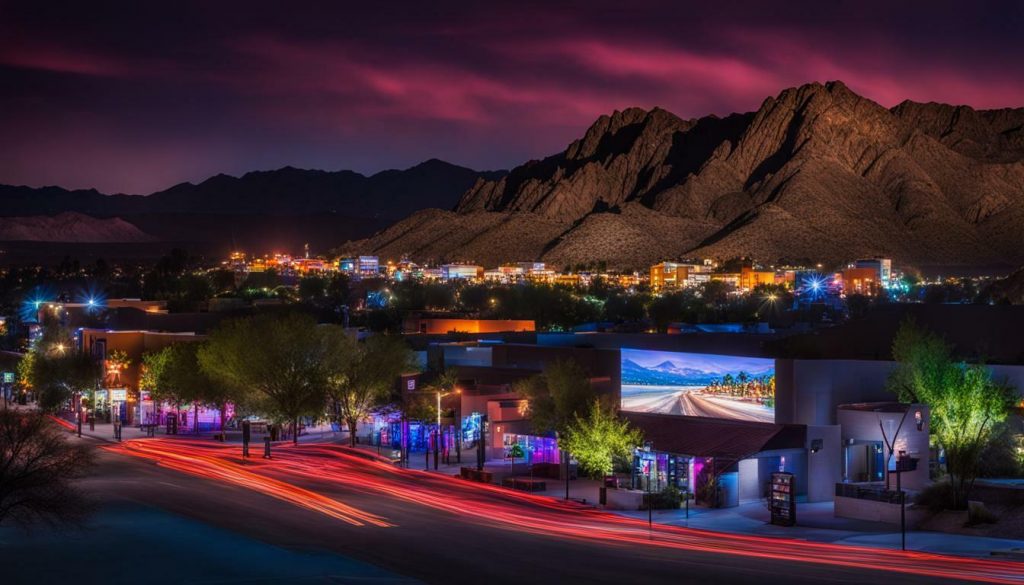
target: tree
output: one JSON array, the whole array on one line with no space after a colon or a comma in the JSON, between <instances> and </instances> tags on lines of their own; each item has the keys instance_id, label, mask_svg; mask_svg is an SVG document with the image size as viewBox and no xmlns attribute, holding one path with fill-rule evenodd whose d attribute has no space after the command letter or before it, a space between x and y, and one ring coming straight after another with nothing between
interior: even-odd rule
<instances>
[{"instance_id":1,"label":"tree","mask_svg":"<svg viewBox=\"0 0 1024 585\"><path fill-rule=\"evenodd\" d=\"M516 392L528 401L528 408L532 425L537 433L546 435L552 432L562 433L577 414L584 413L595 396L587 374L577 362L570 360L556 360L547 366L542 374L524 380L516 384Z\"/></svg>"},{"instance_id":2,"label":"tree","mask_svg":"<svg viewBox=\"0 0 1024 585\"><path fill-rule=\"evenodd\" d=\"M337 338L326 332L338 326L318 326L312 317L296 313L266 314L226 322L214 331L198 353L198 361L203 371L216 381L224 384L251 399L256 407L290 422L294 428L293 441L297 444L299 417L322 413L330 377L333 373L332 352L336 349L330 341Z\"/></svg>"},{"instance_id":3,"label":"tree","mask_svg":"<svg viewBox=\"0 0 1024 585\"><path fill-rule=\"evenodd\" d=\"M69 350L49 355L37 354L31 359L28 383L37 394L40 408L46 411L54 411L62 406L78 392L95 387L102 380L102 369L99 363L89 355Z\"/></svg>"},{"instance_id":4,"label":"tree","mask_svg":"<svg viewBox=\"0 0 1024 585\"><path fill-rule=\"evenodd\" d=\"M412 353L400 337L380 334L372 336L362 343L357 344L341 331L346 341L336 340L335 349L332 356L334 366L328 381L328 392L336 418L348 427L350 444L355 445L357 424L366 418L375 407L391 402L395 382L400 375L414 368Z\"/></svg>"},{"instance_id":5,"label":"tree","mask_svg":"<svg viewBox=\"0 0 1024 585\"><path fill-rule=\"evenodd\" d=\"M992 380L990 372L984 365L953 361L951 347L935 334L919 329L912 321L905 321L898 331L893 343L893 356L899 363L889 378L889 387L903 402L916 402L928 405L931 410L930 429L938 444L945 452L954 509L964 509L978 471L978 462L995 426L1005 419L1013 403L1014 393L1009 386Z\"/></svg>"},{"instance_id":6,"label":"tree","mask_svg":"<svg viewBox=\"0 0 1024 585\"><path fill-rule=\"evenodd\" d=\"M221 407L231 399L232 393L227 390L225 385L213 380L207 372L200 367L199 356L203 343L183 342L168 346L162 350L164 363L157 379L157 389L153 398L174 403L179 411L182 403L192 403L194 411L194 431L198 434L198 409L201 404L214 404Z\"/></svg>"},{"instance_id":7,"label":"tree","mask_svg":"<svg viewBox=\"0 0 1024 585\"><path fill-rule=\"evenodd\" d=\"M639 430L632 428L627 421L620 419L613 408L602 405L600 400L594 399L585 417L577 414L565 430L564 447L576 457L582 470L589 476L596 479L612 473L616 462L628 458L635 447L642 443L643 437Z\"/></svg>"},{"instance_id":8,"label":"tree","mask_svg":"<svg viewBox=\"0 0 1024 585\"><path fill-rule=\"evenodd\" d=\"M71 483L74 479L82 476L92 463L92 451L83 445L68 443L43 413L4 408L0 413L0 525L7 519L23 525L39 520L53 524L79 521L92 509L88 501Z\"/></svg>"}]
</instances>

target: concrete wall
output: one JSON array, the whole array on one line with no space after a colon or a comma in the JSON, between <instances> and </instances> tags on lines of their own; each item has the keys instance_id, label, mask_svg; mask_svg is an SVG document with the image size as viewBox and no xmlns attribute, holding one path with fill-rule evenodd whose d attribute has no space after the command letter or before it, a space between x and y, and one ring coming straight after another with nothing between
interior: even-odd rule
<instances>
[{"instance_id":1,"label":"concrete wall","mask_svg":"<svg viewBox=\"0 0 1024 585\"><path fill-rule=\"evenodd\" d=\"M812 425L836 425L836 410L839 405L857 402L875 402L896 400L894 396L886 390L886 382L895 362L862 360L804 360L780 359L776 362L776 422Z\"/></svg>"},{"instance_id":2,"label":"concrete wall","mask_svg":"<svg viewBox=\"0 0 1024 585\"><path fill-rule=\"evenodd\" d=\"M807 426L807 470L808 478L806 495L809 502L833 501L835 492L834 485L842 480L842 461L841 430L839 426ZM815 452L811 452L816 440L821 440L821 447Z\"/></svg>"},{"instance_id":3,"label":"concrete wall","mask_svg":"<svg viewBox=\"0 0 1024 585\"><path fill-rule=\"evenodd\" d=\"M929 409L923 405L911 405L902 427L897 436L896 431L904 414L900 412L879 412L841 408L837 412L842 431L843 445L853 441L866 441L885 442L879 422L885 427L885 433L891 442L895 435L895 453L905 450L909 456L920 459L916 471L903 473L901 481L904 489L915 490L923 489L929 482ZM922 425L920 431L917 427L914 414L917 410L922 412ZM894 469L896 458L895 454L889 465L889 469ZM895 489L895 474L891 478L891 489ZM883 457L888 456L888 449L883 446Z\"/></svg>"},{"instance_id":4,"label":"concrete wall","mask_svg":"<svg viewBox=\"0 0 1024 585\"><path fill-rule=\"evenodd\" d=\"M836 410L839 405L862 402L879 402L896 400L896 396L886 390L888 376L897 363L890 361L862 360L819 360L777 359L776 364L776 422L815 425L836 425ZM993 379L1006 381L1017 389L1018 395L1024 398L1024 366L1006 365L990 365Z\"/></svg>"}]
</instances>

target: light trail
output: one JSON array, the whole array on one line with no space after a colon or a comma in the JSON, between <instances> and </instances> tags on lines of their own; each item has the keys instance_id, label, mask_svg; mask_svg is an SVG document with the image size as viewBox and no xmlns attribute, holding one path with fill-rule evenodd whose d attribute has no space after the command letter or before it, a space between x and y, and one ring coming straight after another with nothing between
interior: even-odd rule
<instances>
[{"instance_id":1,"label":"light trail","mask_svg":"<svg viewBox=\"0 0 1024 585\"><path fill-rule=\"evenodd\" d=\"M287 483L299 479L387 497L452 514L461 521L547 537L602 544L606 546L713 553L774 560L994 583L1024 583L1024 564L1011 561L990 560L769 537L724 533L658 524L653 534L645 521L629 518L548 497L509 490L495 485L481 484L428 472L395 467L389 461L353 454L348 448L335 445L308 445L278 447L272 460L244 467L235 461L237 448L180 440L150 439L128 442L110 449L152 459L173 469L254 489L360 526L354 519L377 525L389 525L379 518L342 504L313 491ZM328 502L346 511L337 515L321 510Z\"/></svg>"},{"instance_id":2,"label":"light trail","mask_svg":"<svg viewBox=\"0 0 1024 585\"><path fill-rule=\"evenodd\" d=\"M58 417L51 414L49 414L46 416L59 425L70 431L75 432L77 429L76 425L64 419Z\"/></svg>"},{"instance_id":3,"label":"light trail","mask_svg":"<svg viewBox=\"0 0 1024 585\"><path fill-rule=\"evenodd\" d=\"M827 565L996 583L1024 583L1024 564L1008 561L997 561L827 543L815 543L793 539L734 534L662 525L652 535L646 522L568 503L548 497L513 491L489 484L480 484L422 471L402 469L381 461L369 461L345 452L344 448L333 446L299 446L282 465L289 474L303 475L312 479L344 482L349 488L370 490L410 502L453 513L466 520L474 519L498 526L546 536L558 536L581 541L597 541L616 546L631 545L690 551L696 551ZM391 475L389 479L358 471L359 467L376 469ZM325 464L325 456L353 469L339 470Z\"/></svg>"},{"instance_id":4,"label":"light trail","mask_svg":"<svg viewBox=\"0 0 1024 585\"><path fill-rule=\"evenodd\" d=\"M281 481L257 474L232 461L225 448L211 449L209 445L190 441L158 439L131 441L105 448L111 451L153 460L162 466L196 476L217 480L257 491L275 498L318 512L356 526L371 525L381 527L394 526L378 516L363 511L312 491ZM202 451L210 451L209 456Z\"/></svg>"}]
</instances>

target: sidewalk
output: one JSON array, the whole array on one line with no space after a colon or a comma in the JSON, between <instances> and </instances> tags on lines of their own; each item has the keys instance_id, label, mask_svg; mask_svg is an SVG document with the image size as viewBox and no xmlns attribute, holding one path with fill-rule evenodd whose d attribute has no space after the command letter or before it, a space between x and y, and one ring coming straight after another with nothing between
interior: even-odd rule
<instances>
[{"instance_id":1,"label":"sidewalk","mask_svg":"<svg viewBox=\"0 0 1024 585\"><path fill-rule=\"evenodd\" d=\"M691 502L688 519L686 509L653 511L653 523L718 532L793 539L876 548L899 549L901 541L900 527L888 524L834 517L833 502L797 503L797 526L786 527L769 524L770 513L761 501L730 508L713 509L693 506ZM1017 548L1024 551L1024 540L1016 540L922 531L907 531L907 550L973 557L988 558L992 552ZM569 498L598 506L600 481L580 479L569 481ZM439 465L436 473L458 475L460 466L475 467L475 451L463 454L463 464ZM565 499L565 480L547 479L547 490L533 493L559 499ZM484 469L495 474L495 484L502 476L511 475L509 462L489 461ZM606 510L611 513L644 521L648 519L648 511ZM423 453L413 453L410 469L424 470ZM516 477L529 477L529 472L525 465L517 467ZM376 452L376 446L356 445L359 449ZM433 471L433 456L431 452L429 468Z\"/></svg>"}]
</instances>

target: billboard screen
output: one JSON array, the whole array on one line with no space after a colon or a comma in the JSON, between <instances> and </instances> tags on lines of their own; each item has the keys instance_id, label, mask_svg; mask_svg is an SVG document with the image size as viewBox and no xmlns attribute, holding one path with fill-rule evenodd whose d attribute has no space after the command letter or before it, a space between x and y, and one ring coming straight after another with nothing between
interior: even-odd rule
<instances>
[{"instance_id":1,"label":"billboard screen","mask_svg":"<svg viewBox=\"0 0 1024 585\"><path fill-rule=\"evenodd\" d=\"M775 363L773 359L647 350L621 349L621 409L627 411L697 416L764 422L774 422Z\"/></svg>"}]
</instances>

